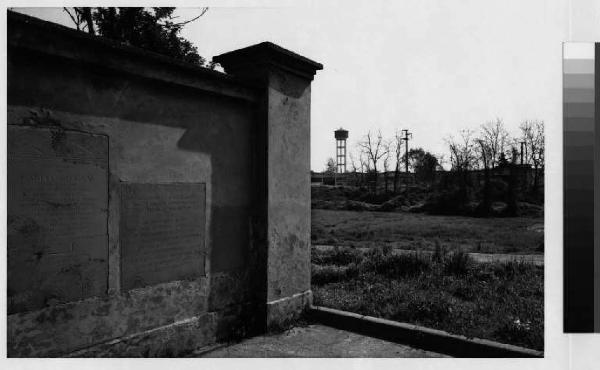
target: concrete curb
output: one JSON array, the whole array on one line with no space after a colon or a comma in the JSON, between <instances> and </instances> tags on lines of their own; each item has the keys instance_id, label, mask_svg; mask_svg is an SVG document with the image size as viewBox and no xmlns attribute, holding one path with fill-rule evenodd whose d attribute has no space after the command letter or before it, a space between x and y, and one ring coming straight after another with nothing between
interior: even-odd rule
<instances>
[{"instance_id":1,"label":"concrete curb","mask_svg":"<svg viewBox=\"0 0 600 370\"><path fill-rule=\"evenodd\" d=\"M477 338L470 339L466 337L452 334L442 331L419 326L382 319L319 306L311 306L308 312L309 317L323 324L340 329L356 332L402 344L411 345L423 349L450 355L456 357L503 358L544 358L544 352Z\"/></svg>"}]
</instances>

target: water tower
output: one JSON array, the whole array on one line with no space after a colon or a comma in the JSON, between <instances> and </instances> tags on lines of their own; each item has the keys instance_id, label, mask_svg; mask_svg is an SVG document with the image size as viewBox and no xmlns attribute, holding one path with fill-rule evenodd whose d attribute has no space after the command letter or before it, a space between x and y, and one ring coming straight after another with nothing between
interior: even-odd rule
<instances>
[{"instance_id":1,"label":"water tower","mask_svg":"<svg viewBox=\"0 0 600 370\"><path fill-rule=\"evenodd\" d=\"M336 156L337 160L336 173L346 173L346 141L348 137L348 131L341 128L334 132L336 141Z\"/></svg>"}]
</instances>

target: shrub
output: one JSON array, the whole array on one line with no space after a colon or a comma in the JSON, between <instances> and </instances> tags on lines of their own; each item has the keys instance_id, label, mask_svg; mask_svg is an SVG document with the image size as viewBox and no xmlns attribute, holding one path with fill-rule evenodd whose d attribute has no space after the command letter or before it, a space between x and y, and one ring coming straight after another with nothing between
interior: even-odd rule
<instances>
[{"instance_id":1,"label":"shrub","mask_svg":"<svg viewBox=\"0 0 600 370\"><path fill-rule=\"evenodd\" d=\"M426 201L425 209L433 214L448 215L461 215L465 214L465 209L468 199L463 191L457 188L453 188L448 190L435 191Z\"/></svg>"},{"instance_id":2,"label":"shrub","mask_svg":"<svg viewBox=\"0 0 600 370\"><path fill-rule=\"evenodd\" d=\"M464 251L461 250L450 253L444 260L444 269L445 273L449 274L458 275L464 275L468 273L473 263L472 258Z\"/></svg>"},{"instance_id":3,"label":"shrub","mask_svg":"<svg viewBox=\"0 0 600 370\"><path fill-rule=\"evenodd\" d=\"M512 343L520 345L531 346L532 343L543 343L543 329L536 328L536 325L529 320L523 320L519 318L509 317L494 333L497 339L506 343Z\"/></svg>"},{"instance_id":4,"label":"shrub","mask_svg":"<svg viewBox=\"0 0 600 370\"><path fill-rule=\"evenodd\" d=\"M440 323L447 319L447 318L451 312L451 304L444 295L426 296L417 295L406 304L406 314L412 320L423 323L434 322Z\"/></svg>"},{"instance_id":5,"label":"shrub","mask_svg":"<svg viewBox=\"0 0 600 370\"><path fill-rule=\"evenodd\" d=\"M433 261L437 262L441 262L445 259L447 252L446 246L441 244L439 238L436 238L434 243L435 247L434 252L432 257Z\"/></svg>"},{"instance_id":6,"label":"shrub","mask_svg":"<svg viewBox=\"0 0 600 370\"><path fill-rule=\"evenodd\" d=\"M480 291L480 286L469 279L457 279L452 282L451 287L452 293L454 296L463 300L471 301L475 299L477 295L478 291Z\"/></svg>"},{"instance_id":7,"label":"shrub","mask_svg":"<svg viewBox=\"0 0 600 370\"><path fill-rule=\"evenodd\" d=\"M494 274L499 278L506 280L511 280L515 278L515 276L528 274L531 270L532 266L530 263L521 261L507 261L509 262L498 263L493 265Z\"/></svg>"},{"instance_id":8,"label":"shrub","mask_svg":"<svg viewBox=\"0 0 600 370\"><path fill-rule=\"evenodd\" d=\"M356 264L351 264L348 266L336 266L328 265L324 266L312 265L312 274L311 278L313 284L318 286L354 278L358 276L358 269Z\"/></svg>"},{"instance_id":9,"label":"shrub","mask_svg":"<svg viewBox=\"0 0 600 370\"><path fill-rule=\"evenodd\" d=\"M384 252L385 248L375 249L381 252L367 254L361 267L365 270L379 274L389 278L395 279L407 276L414 276L430 270L432 265L431 260L428 255L417 252L406 254L395 255L388 252Z\"/></svg>"},{"instance_id":10,"label":"shrub","mask_svg":"<svg viewBox=\"0 0 600 370\"><path fill-rule=\"evenodd\" d=\"M330 265L343 266L347 265L351 263L359 263L363 258L362 254L359 250L348 248L344 248L334 247L333 251L327 251L323 252L321 251L313 250L311 254L311 259L312 263L320 265Z\"/></svg>"}]
</instances>

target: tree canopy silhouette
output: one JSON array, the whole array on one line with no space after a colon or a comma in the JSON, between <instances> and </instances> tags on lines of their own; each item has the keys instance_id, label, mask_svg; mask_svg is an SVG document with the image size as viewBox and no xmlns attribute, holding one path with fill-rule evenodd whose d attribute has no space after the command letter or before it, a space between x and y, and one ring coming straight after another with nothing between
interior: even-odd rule
<instances>
[{"instance_id":1,"label":"tree canopy silhouette","mask_svg":"<svg viewBox=\"0 0 600 370\"><path fill-rule=\"evenodd\" d=\"M417 176L418 180L428 181L432 181L435 176L435 171L441 167L436 156L429 152L419 147L420 148L414 148L409 150L408 154L409 162L409 167L414 171ZM406 160L406 153L401 157L400 161L403 162Z\"/></svg>"},{"instance_id":2,"label":"tree canopy silhouette","mask_svg":"<svg viewBox=\"0 0 600 370\"><path fill-rule=\"evenodd\" d=\"M64 8L78 30L85 31L93 35L97 35L118 41L124 44L139 47L189 63L201 66L213 67L213 63L208 63L203 57L199 55L196 47L188 40L179 35L185 25L196 20L206 13L209 8L203 8L199 15L189 20L176 22L177 17L173 15L175 7L155 7L151 8L131 7L75 7L73 8Z\"/></svg>"}]
</instances>

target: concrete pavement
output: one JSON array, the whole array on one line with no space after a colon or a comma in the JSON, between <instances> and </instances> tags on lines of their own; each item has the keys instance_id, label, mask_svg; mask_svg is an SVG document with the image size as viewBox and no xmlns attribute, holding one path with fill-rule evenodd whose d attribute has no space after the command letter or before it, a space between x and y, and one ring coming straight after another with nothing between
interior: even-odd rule
<instances>
[{"instance_id":1,"label":"concrete pavement","mask_svg":"<svg viewBox=\"0 0 600 370\"><path fill-rule=\"evenodd\" d=\"M234 344L221 346L207 351L196 352L192 357L203 357L216 358L265 357L269 358L294 357L332 358L347 357L398 358L423 357L449 357L445 355L387 341L318 324L313 324L301 327L295 327L282 333L253 337Z\"/></svg>"}]
</instances>

